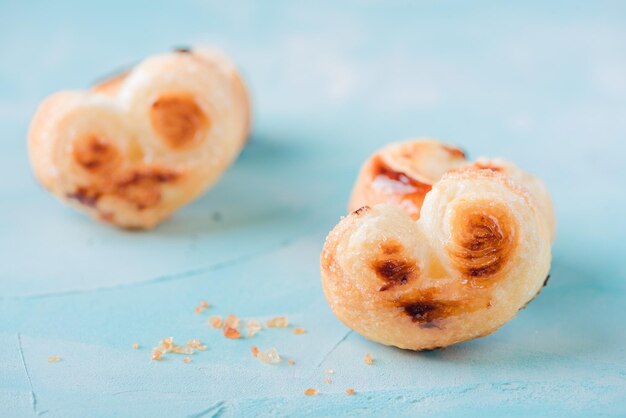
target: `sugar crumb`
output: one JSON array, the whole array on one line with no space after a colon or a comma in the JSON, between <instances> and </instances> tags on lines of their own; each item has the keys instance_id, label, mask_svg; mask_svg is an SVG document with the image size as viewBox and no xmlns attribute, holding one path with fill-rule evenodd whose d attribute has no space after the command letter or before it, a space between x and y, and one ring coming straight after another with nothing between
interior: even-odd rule
<instances>
[{"instance_id":1,"label":"sugar crumb","mask_svg":"<svg viewBox=\"0 0 626 418\"><path fill-rule=\"evenodd\" d=\"M182 354L189 355L194 353L194 349L192 347L188 346L183 346L175 344L173 344L172 348L170 351L175 354Z\"/></svg>"},{"instance_id":2,"label":"sugar crumb","mask_svg":"<svg viewBox=\"0 0 626 418\"><path fill-rule=\"evenodd\" d=\"M233 339L239 339L241 336L240 332L238 329L227 326L225 326L223 330L223 333L226 338Z\"/></svg>"},{"instance_id":3,"label":"sugar crumb","mask_svg":"<svg viewBox=\"0 0 626 418\"><path fill-rule=\"evenodd\" d=\"M268 364L276 364L280 362L281 358L276 348L273 347L264 352L259 350L256 356L257 359L263 363Z\"/></svg>"},{"instance_id":4,"label":"sugar crumb","mask_svg":"<svg viewBox=\"0 0 626 418\"><path fill-rule=\"evenodd\" d=\"M160 342L160 348L165 352L172 350L174 344L173 343L173 337L169 337L164 339Z\"/></svg>"},{"instance_id":5,"label":"sugar crumb","mask_svg":"<svg viewBox=\"0 0 626 418\"><path fill-rule=\"evenodd\" d=\"M281 328L288 327L289 323L288 318L285 316L279 316L271 319L267 321L267 326L270 328Z\"/></svg>"},{"instance_id":6,"label":"sugar crumb","mask_svg":"<svg viewBox=\"0 0 626 418\"><path fill-rule=\"evenodd\" d=\"M161 360L164 353L158 348L153 348L152 353L151 359L155 361L159 361Z\"/></svg>"},{"instance_id":7,"label":"sugar crumb","mask_svg":"<svg viewBox=\"0 0 626 418\"><path fill-rule=\"evenodd\" d=\"M207 349L207 345L203 344L199 339L191 339L186 342L187 346L195 350L201 351L205 351Z\"/></svg>"},{"instance_id":8,"label":"sugar crumb","mask_svg":"<svg viewBox=\"0 0 626 418\"><path fill-rule=\"evenodd\" d=\"M240 320L237 316L233 314L229 314L224 321L224 326L227 327L234 328L238 328L239 326Z\"/></svg>"},{"instance_id":9,"label":"sugar crumb","mask_svg":"<svg viewBox=\"0 0 626 418\"><path fill-rule=\"evenodd\" d=\"M203 312L204 310L209 308L210 305L209 304L206 300L202 300L199 304L199 305L195 307L195 313L199 314Z\"/></svg>"},{"instance_id":10,"label":"sugar crumb","mask_svg":"<svg viewBox=\"0 0 626 418\"><path fill-rule=\"evenodd\" d=\"M262 329L261 323L257 320L254 319L250 320L246 323L246 329L248 330L247 335L248 337L252 337Z\"/></svg>"},{"instance_id":11,"label":"sugar crumb","mask_svg":"<svg viewBox=\"0 0 626 418\"><path fill-rule=\"evenodd\" d=\"M222 318L220 315L214 315L210 317L209 318L208 323L214 328L221 328L223 323Z\"/></svg>"}]
</instances>

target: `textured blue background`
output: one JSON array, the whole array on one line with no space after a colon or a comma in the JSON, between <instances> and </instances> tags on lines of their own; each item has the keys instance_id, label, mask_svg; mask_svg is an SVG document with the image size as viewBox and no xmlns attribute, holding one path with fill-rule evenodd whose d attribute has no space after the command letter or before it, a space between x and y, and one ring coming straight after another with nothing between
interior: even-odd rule
<instances>
[{"instance_id":1,"label":"textured blue background","mask_svg":"<svg viewBox=\"0 0 626 418\"><path fill-rule=\"evenodd\" d=\"M626 414L626 253L624 212L626 189L626 6L624 2L527 1L523 2L274 2L85 2L1 2L0 12L0 415L68 417L102 416L373 415L577 416ZM346 200L360 163L375 149L390 141L424 135L442 138L477 155L505 156L545 179L554 196L559 223L550 284L521 315L492 336L432 353L410 353L368 342L336 321L325 303L319 282L318 257L325 235L345 211ZM39 100L55 90L88 86L94 79L172 46L211 43L224 48L239 63L254 96L256 122L252 142L216 188L152 232L131 233L100 226L60 204L34 184L26 157L26 128ZM208 314L235 314L263 319L282 313L309 332L297 337L288 330L266 330L252 340L228 341L206 325L206 316L192 312L200 298L215 304ZM166 336L203 339L210 347L186 365L177 357L151 363L149 348ZM249 346L274 347L298 364L263 365L249 355ZM318 387L321 396L304 397L304 388ZM331 384L322 383L327 368L336 370ZM364 353L372 352L376 365L364 366ZM57 364L46 363L52 353L64 358ZM358 392L351 398L343 393L349 386ZM131 350L133 340L144 348Z\"/></svg>"}]
</instances>

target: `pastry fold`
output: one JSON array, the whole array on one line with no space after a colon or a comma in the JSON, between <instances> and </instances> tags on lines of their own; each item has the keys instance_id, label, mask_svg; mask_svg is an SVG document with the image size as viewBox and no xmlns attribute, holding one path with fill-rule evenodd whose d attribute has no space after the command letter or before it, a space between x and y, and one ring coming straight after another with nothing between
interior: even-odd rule
<instances>
[{"instance_id":1,"label":"pastry fold","mask_svg":"<svg viewBox=\"0 0 626 418\"><path fill-rule=\"evenodd\" d=\"M371 206L381 203L392 203L399 206L415 220L419 219L421 206L426 195L443 174L455 168L472 166L499 172L522 184L533 196L548 225L553 241L556 233L556 222L552 202L546 186L539 178L518 168L515 164L500 158L493 159L482 157L473 162L467 159L464 150L433 139L414 139L390 144L374 153L363 165L354 185L348 208L351 212L363 206Z\"/></svg>"}]
</instances>

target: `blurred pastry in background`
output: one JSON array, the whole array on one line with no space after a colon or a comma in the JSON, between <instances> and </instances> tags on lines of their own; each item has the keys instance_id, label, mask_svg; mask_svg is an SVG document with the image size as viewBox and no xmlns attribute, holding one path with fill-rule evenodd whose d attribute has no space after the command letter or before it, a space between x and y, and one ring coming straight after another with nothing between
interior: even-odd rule
<instances>
[{"instance_id":1,"label":"blurred pastry in background","mask_svg":"<svg viewBox=\"0 0 626 418\"><path fill-rule=\"evenodd\" d=\"M89 90L58 92L45 99L39 107L31 123L28 141L29 154L32 168L38 181L61 200L101 221L124 228L143 229L154 227L182 206L192 201L208 189L232 163L245 145L250 130L251 110L248 94L240 76L230 59L217 50L196 48L178 50L149 57L131 69L100 83Z\"/></svg>"}]
</instances>

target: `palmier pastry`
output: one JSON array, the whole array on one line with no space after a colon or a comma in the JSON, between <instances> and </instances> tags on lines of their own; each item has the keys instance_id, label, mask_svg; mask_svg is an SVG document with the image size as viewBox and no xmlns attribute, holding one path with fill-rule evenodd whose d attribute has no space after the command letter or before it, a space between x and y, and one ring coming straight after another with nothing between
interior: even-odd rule
<instances>
[{"instance_id":1,"label":"palmier pastry","mask_svg":"<svg viewBox=\"0 0 626 418\"><path fill-rule=\"evenodd\" d=\"M86 91L65 91L54 94L43 101L32 120L29 135L29 153L33 170L40 183L60 199L99 220L126 228L151 228L168 217L178 208L196 198L212 185L235 159L244 146L250 129L250 105L245 87L236 69L229 59L217 51L205 49L183 49L147 58L130 70L105 81Z\"/></svg>"},{"instance_id":2,"label":"palmier pastry","mask_svg":"<svg viewBox=\"0 0 626 418\"><path fill-rule=\"evenodd\" d=\"M501 170L464 162L460 153L451 150L449 157L439 151L455 148L444 146L438 151L434 142L408 148L425 150L436 155L432 161L451 167L446 170L424 165L394 165L394 159L384 159L386 176L407 185L412 183L389 171L406 176L428 185L422 196L415 198L415 209L398 203L397 197L384 203L361 207L342 219L328 236L321 255L322 284L330 307L340 320L369 339L388 345L417 350L438 348L490 334L512 318L536 296L543 286L549 271L551 256L551 226L536 194L524 183L529 180Z\"/></svg>"}]
</instances>

